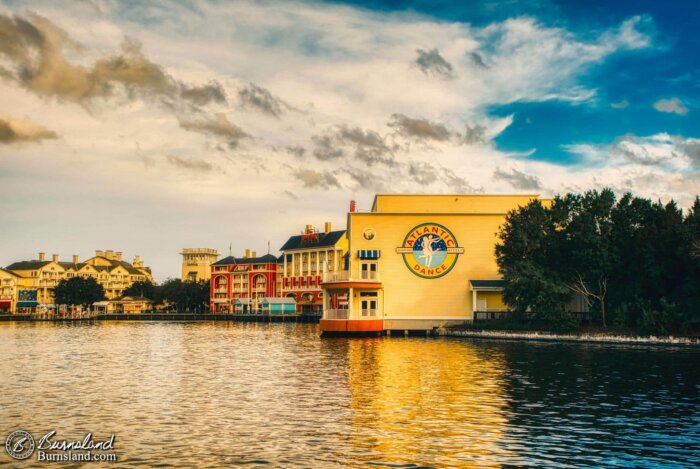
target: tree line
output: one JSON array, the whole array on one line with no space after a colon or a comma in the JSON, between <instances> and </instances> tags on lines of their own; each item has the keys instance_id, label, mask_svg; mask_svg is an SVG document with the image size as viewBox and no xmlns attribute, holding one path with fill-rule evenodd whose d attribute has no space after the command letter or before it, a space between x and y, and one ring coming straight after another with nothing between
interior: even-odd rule
<instances>
[{"instance_id":1,"label":"tree line","mask_svg":"<svg viewBox=\"0 0 700 469\"><path fill-rule=\"evenodd\" d=\"M552 202L533 200L527 205L509 213L499 232L496 253L498 268L505 282L503 297L506 304L520 320L537 320L561 329L578 327L577 315L572 314L578 306L571 303L578 297L597 323L605 327L614 326L634 329L644 333L663 334L686 331L700 323L700 198L684 213L673 200L667 203L656 202L627 193L618 200L610 188L599 192L594 190L581 194L570 193L555 197Z\"/></svg>"},{"instance_id":2,"label":"tree line","mask_svg":"<svg viewBox=\"0 0 700 469\"><path fill-rule=\"evenodd\" d=\"M182 312L204 312L208 310L210 294L209 281L182 281L178 279L169 279L159 285L146 281L135 282L124 290L123 296L144 297L154 302L154 305L162 305L167 309ZM80 305L88 307L95 302L105 300L105 293L103 287L93 278L73 277L60 280L54 291L55 303L61 305Z\"/></svg>"}]
</instances>

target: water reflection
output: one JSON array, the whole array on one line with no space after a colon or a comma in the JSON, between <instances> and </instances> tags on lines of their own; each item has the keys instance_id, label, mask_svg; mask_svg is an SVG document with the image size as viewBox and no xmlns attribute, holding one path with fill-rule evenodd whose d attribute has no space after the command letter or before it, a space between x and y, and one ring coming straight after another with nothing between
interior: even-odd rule
<instances>
[{"instance_id":1,"label":"water reflection","mask_svg":"<svg viewBox=\"0 0 700 469\"><path fill-rule=\"evenodd\" d=\"M678 349L542 344L455 339L394 338L374 339L320 339L315 325L228 323L190 323L0 324L0 436L21 427L40 435L52 429L67 437L80 437L89 430L99 436L116 433L119 462L111 467L164 464L193 467L267 463L282 467L413 466L432 467L527 465L572 467L598 465L699 467L700 463L700 371L697 366L700 355L695 349ZM14 463L0 450L0 466Z\"/></svg>"},{"instance_id":2,"label":"water reflection","mask_svg":"<svg viewBox=\"0 0 700 469\"><path fill-rule=\"evenodd\" d=\"M496 464L508 454L508 450L498 445L507 423L507 404L503 387L503 357L498 353L481 353L467 342L460 343L419 339L352 340L348 351L349 383L351 394L349 405L353 412L351 421L352 429L350 442L359 460L379 464L412 464L442 467L462 460L489 466Z\"/></svg>"}]
</instances>

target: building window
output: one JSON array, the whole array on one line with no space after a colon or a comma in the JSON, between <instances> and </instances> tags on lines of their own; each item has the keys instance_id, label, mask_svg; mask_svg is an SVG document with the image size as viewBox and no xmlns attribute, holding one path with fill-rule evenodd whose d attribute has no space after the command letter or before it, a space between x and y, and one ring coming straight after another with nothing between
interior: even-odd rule
<instances>
[{"instance_id":1,"label":"building window","mask_svg":"<svg viewBox=\"0 0 700 469\"><path fill-rule=\"evenodd\" d=\"M360 278L363 280L378 280L378 262L360 262Z\"/></svg>"}]
</instances>

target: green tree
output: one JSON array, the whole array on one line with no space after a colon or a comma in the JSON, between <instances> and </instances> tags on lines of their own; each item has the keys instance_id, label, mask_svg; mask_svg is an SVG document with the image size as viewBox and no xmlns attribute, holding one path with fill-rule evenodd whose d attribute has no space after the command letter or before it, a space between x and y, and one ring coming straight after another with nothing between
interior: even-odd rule
<instances>
[{"instance_id":1,"label":"green tree","mask_svg":"<svg viewBox=\"0 0 700 469\"><path fill-rule=\"evenodd\" d=\"M156 296L156 286L149 281L139 281L132 283L129 287L124 290L124 295L133 296L142 296L151 300L155 300Z\"/></svg>"},{"instance_id":2,"label":"green tree","mask_svg":"<svg viewBox=\"0 0 700 469\"><path fill-rule=\"evenodd\" d=\"M94 278L73 277L71 278L63 279L59 282L54 291L55 304L74 305L80 305L87 306L98 301L104 300L104 289Z\"/></svg>"},{"instance_id":3,"label":"green tree","mask_svg":"<svg viewBox=\"0 0 700 469\"><path fill-rule=\"evenodd\" d=\"M210 296L209 281L186 281L184 282L179 279L168 279L156 288L156 301L161 304L168 304L172 305L179 311L204 311L209 303Z\"/></svg>"},{"instance_id":4,"label":"green tree","mask_svg":"<svg viewBox=\"0 0 700 469\"><path fill-rule=\"evenodd\" d=\"M498 233L499 241L496 246L496 258L499 269L506 283L503 294L504 300L511 309L522 318L531 313L537 318L557 323L564 318L566 305L570 299L571 293L559 275L556 262L558 258L556 238L557 227L561 225L554 212L544 207L540 200L534 200L524 207L509 213L504 224Z\"/></svg>"},{"instance_id":5,"label":"green tree","mask_svg":"<svg viewBox=\"0 0 700 469\"><path fill-rule=\"evenodd\" d=\"M600 309L602 325L606 328L606 300L615 256L612 243L612 212L616 199L612 190L605 189L601 192L589 191L582 195L569 194L562 198L556 198L552 210L566 215L560 217L563 221L558 230L560 234L554 241L559 245L557 251L560 258L567 261L559 264L560 277L564 279L571 291L580 295L592 307L595 303Z\"/></svg>"}]
</instances>

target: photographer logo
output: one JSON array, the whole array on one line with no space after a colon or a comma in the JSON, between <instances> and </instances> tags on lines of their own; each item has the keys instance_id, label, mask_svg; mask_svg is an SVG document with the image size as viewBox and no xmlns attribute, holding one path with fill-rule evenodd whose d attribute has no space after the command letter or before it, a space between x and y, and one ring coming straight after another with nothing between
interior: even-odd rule
<instances>
[{"instance_id":1,"label":"photographer logo","mask_svg":"<svg viewBox=\"0 0 700 469\"><path fill-rule=\"evenodd\" d=\"M9 434L5 442L5 447L8 454L13 458L17 460L24 460L29 458L33 453L35 449L35 443L33 437L29 432L22 430L16 430Z\"/></svg>"}]
</instances>

